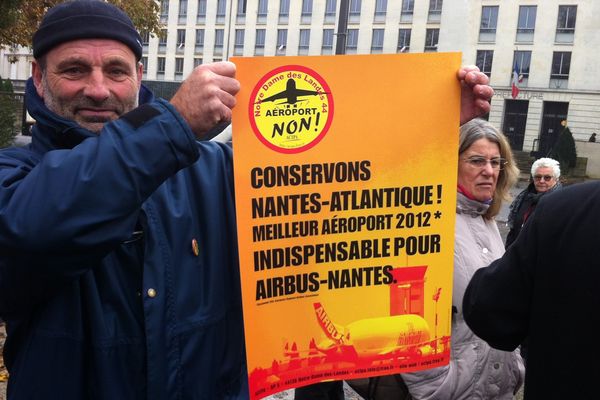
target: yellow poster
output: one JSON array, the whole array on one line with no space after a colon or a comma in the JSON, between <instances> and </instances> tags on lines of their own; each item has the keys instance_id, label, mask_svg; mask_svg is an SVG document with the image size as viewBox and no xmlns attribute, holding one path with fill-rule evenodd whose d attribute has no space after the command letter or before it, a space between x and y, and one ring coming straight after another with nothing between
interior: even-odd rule
<instances>
[{"instance_id":1,"label":"yellow poster","mask_svg":"<svg viewBox=\"0 0 600 400\"><path fill-rule=\"evenodd\" d=\"M291 388L323 381L383 375L432 368L449 363L454 221L455 212L460 89L456 74L461 62L459 53L425 54L241 58L233 59L242 87L233 116L233 141L238 235L250 392L252 400Z\"/></svg>"}]
</instances>

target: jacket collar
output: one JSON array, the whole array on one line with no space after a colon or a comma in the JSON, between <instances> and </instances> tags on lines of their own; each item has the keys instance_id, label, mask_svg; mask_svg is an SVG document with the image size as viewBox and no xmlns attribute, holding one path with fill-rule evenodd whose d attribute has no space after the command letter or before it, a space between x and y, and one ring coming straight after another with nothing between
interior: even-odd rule
<instances>
[{"instance_id":1,"label":"jacket collar","mask_svg":"<svg viewBox=\"0 0 600 400\"><path fill-rule=\"evenodd\" d=\"M457 203L456 212L459 214L465 214L470 215L473 217L477 217L485 214L487 211L490 205L479 201L470 199L463 194L459 192L457 194Z\"/></svg>"},{"instance_id":2,"label":"jacket collar","mask_svg":"<svg viewBox=\"0 0 600 400\"><path fill-rule=\"evenodd\" d=\"M38 94L33 83L32 78L29 78L26 84L26 92L25 101L28 112L34 118L36 122L32 129L32 146L34 150L43 153L55 149L70 149L77 145L87 138L96 136L96 134L82 127L74 121L62 117L47 108L42 99ZM154 94L142 84L139 95L139 104L147 103L154 100Z\"/></svg>"}]
</instances>

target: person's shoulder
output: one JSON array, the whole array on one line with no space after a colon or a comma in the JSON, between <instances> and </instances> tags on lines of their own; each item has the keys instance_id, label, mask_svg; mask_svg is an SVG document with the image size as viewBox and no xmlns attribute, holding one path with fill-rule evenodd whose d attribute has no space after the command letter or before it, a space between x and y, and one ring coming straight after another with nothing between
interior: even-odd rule
<instances>
[{"instance_id":1,"label":"person's shoulder","mask_svg":"<svg viewBox=\"0 0 600 400\"><path fill-rule=\"evenodd\" d=\"M31 149L31 145L24 146L17 146L0 149L0 163L5 164L11 162L19 163L28 162L33 158L38 159L38 157L35 152Z\"/></svg>"},{"instance_id":2,"label":"person's shoulder","mask_svg":"<svg viewBox=\"0 0 600 400\"><path fill-rule=\"evenodd\" d=\"M591 181L589 182L579 183L565 186L542 197L540 204L544 204L544 207L552 209L562 209L564 214L570 214L580 210L585 211L590 205L595 209L600 209L600 181ZM567 208L570 212L564 212Z\"/></svg>"},{"instance_id":3,"label":"person's shoulder","mask_svg":"<svg viewBox=\"0 0 600 400\"><path fill-rule=\"evenodd\" d=\"M558 190L555 193L562 196L586 194L600 196L600 181L594 181L591 181L563 186Z\"/></svg>"}]
</instances>

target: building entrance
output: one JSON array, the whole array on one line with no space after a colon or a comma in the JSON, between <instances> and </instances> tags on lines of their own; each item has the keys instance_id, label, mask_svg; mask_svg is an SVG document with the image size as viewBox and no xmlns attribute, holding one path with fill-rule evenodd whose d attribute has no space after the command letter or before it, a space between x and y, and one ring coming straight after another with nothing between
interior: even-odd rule
<instances>
[{"instance_id":1,"label":"building entrance","mask_svg":"<svg viewBox=\"0 0 600 400\"><path fill-rule=\"evenodd\" d=\"M560 102L544 101L543 108L542 127L539 136L539 157L547 156L554 145L562 128L561 121L567 119L568 109L569 103L565 102Z\"/></svg>"},{"instance_id":2,"label":"building entrance","mask_svg":"<svg viewBox=\"0 0 600 400\"><path fill-rule=\"evenodd\" d=\"M512 150L523 150L523 146L529 102L528 100L505 100L505 110L503 124L502 128L503 132L507 137L510 143Z\"/></svg>"}]
</instances>

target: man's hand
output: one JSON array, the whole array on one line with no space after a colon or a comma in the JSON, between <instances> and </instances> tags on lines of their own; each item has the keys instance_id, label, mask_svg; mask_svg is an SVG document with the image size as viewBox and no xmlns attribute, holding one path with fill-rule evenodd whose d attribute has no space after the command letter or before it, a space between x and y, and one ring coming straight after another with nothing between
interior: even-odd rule
<instances>
[{"instance_id":1,"label":"man's hand","mask_svg":"<svg viewBox=\"0 0 600 400\"><path fill-rule=\"evenodd\" d=\"M231 121L232 109L236 103L235 96L240 89L240 84L235 78L236 69L235 64L228 62L217 62L196 67L174 95L170 102L188 123L197 138L201 138L212 128L219 123Z\"/></svg>"},{"instance_id":2,"label":"man's hand","mask_svg":"<svg viewBox=\"0 0 600 400\"><path fill-rule=\"evenodd\" d=\"M494 93L493 89L489 85L489 79L486 75L479 71L479 68L475 66L465 66L458 71L457 76L461 85L461 101L460 124L462 125L470 120L483 115L490 111L490 101Z\"/></svg>"}]
</instances>

